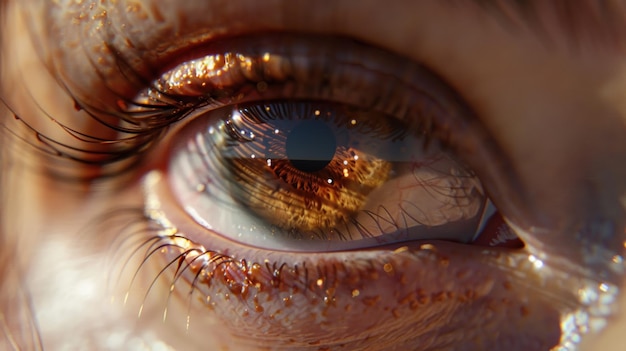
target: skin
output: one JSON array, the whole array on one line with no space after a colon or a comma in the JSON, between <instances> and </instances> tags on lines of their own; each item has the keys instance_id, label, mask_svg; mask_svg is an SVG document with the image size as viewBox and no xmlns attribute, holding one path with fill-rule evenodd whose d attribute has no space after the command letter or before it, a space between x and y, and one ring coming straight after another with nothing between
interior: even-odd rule
<instances>
[{"instance_id":1,"label":"skin","mask_svg":"<svg viewBox=\"0 0 626 351\"><path fill-rule=\"evenodd\" d=\"M0 115L6 133L2 138L2 229L0 308L0 344L6 349L110 349L327 350L331 349L406 350L558 349L579 338L560 324L572 313L587 314L591 322L581 324L582 350L618 350L626 323L623 264L626 214L626 81L624 61L626 30L619 21L601 36L594 21L582 21L583 33L574 39L563 31L549 7L538 9L542 32L515 15L507 21L468 2L457 6L437 1L380 3L337 1L312 6L296 1L247 2L243 1L160 1L157 12L152 1L59 4L6 0L2 8L0 96L6 104ZM271 31L340 35L363 41L429 67L466 101L479 125L469 129L483 136L469 139L475 149L463 155L481 178L495 205L526 244L524 249L493 249L434 241L405 243L350 251L305 253L254 249L202 229L184 213L167 184L169 175L163 161L185 120L176 124L123 176L93 182L60 180L50 174L49 159L26 145L39 145L24 123L12 118L16 113L25 123L49 137L75 145L76 141L41 112L106 139L115 137L76 108L73 99L57 83L62 82L84 104L101 107L116 103L116 96L133 93L132 87L113 69L110 52L102 48L106 26L119 29L106 41L121 49L139 73L191 41L207 45L217 38ZM199 246L237 258L233 262L204 267L215 275L209 284L197 283L190 296L191 270L173 284L174 271L158 274L180 252L172 249L153 255L141 266L144 256L131 253L152 234L131 218L101 217L113 209L147 210L188 237L177 244L199 250ZM98 169L70 163L74 175L97 176ZM97 57L101 75L97 75L88 59ZM613 11L622 19L625 6L617 3ZM296 267L318 267L307 271L307 280ZM105 87L114 87L118 95L107 94ZM284 270L267 269L266 261Z\"/></svg>"}]
</instances>

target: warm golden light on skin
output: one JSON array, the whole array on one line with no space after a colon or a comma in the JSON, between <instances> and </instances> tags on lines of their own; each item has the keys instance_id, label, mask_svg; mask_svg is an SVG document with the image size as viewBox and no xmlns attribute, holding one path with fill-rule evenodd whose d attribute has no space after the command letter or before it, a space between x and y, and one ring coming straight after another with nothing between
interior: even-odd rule
<instances>
[{"instance_id":1,"label":"warm golden light on skin","mask_svg":"<svg viewBox=\"0 0 626 351\"><path fill-rule=\"evenodd\" d=\"M344 0L317 5L298 1L180 1L56 2L5 0L0 16L0 97L28 124L63 142L77 143L50 118L108 139L117 135L86 116L49 73L56 75L82 102L94 108L124 107L119 97L134 97L140 90L115 66L112 53L122 56L133 69L144 74L164 62L171 66L187 44L196 43L201 47L217 37L238 34L279 31L348 36L427 65L468 102L504 161L475 168L500 212L528 246L522 250L494 249L432 241L336 252L295 252L261 249L236 243L194 222L174 198L166 170L168 148L186 122L176 124L149 150L145 162L135 164L123 187L118 179L77 185L53 178L46 171L49 164L18 139L1 135L2 162L0 245L0 257L15 257L22 275L6 275L0 295L0 348L12 344L28 350L34 341L17 333L12 321L29 318L13 311L13 289L20 281L27 290L45 349L224 349L251 350L281 347L316 350L336 346L383 350L393 344L402 349L454 348L456 340L484 349L560 345L564 348L578 341L580 332L607 324L605 333L585 338L585 350L621 350L626 315L611 300L626 301L625 294L615 296L624 284L623 267L626 178L626 109L623 49L626 38L620 25L616 42L607 49L585 35L574 53L552 21L545 26L551 45L537 39L537 31L503 25L502 19L468 3L452 6L442 1L355 2ZM213 71L218 79L231 79L235 62L244 70L254 66L250 58L214 55L193 65L195 72ZM170 88L198 92L208 87L189 75L191 68L165 79ZM356 173L348 164L370 162L361 152L338 162L338 177L320 179L331 186ZM0 113L1 125L35 143L33 133L4 108ZM275 68L282 57L264 51L259 61ZM497 335L516 338L529 344L500 345ZM480 166L479 151L466 154L469 164ZM274 166L274 160L258 157L259 166ZM75 167L76 174L94 172L89 166ZM542 11L542 20L555 20L552 14ZM193 185L197 192L206 191L206 185ZM269 86L260 84L254 88L263 93ZM102 216L115 210L123 216Z\"/></svg>"}]
</instances>

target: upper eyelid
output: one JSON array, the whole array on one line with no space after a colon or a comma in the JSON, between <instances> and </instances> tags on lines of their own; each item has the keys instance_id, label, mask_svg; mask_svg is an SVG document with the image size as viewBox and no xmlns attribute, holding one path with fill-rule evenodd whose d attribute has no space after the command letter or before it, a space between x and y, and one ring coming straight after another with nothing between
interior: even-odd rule
<instances>
[{"instance_id":1,"label":"upper eyelid","mask_svg":"<svg viewBox=\"0 0 626 351\"><path fill-rule=\"evenodd\" d=\"M351 24L352 28L340 27L324 16L308 16L314 19L305 27L301 28L275 14L290 17L296 22L303 10L281 3L276 6L260 6L243 0L225 9L218 7L212 9L212 15L201 19L193 15L214 7L212 2L189 2L194 5L163 2L156 7L152 1L145 1L145 6L136 5L123 8L104 5L100 7L87 8L77 3L62 9L50 4L48 10L51 14L52 40L49 44L69 53L68 57L73 63L82 56L98 66L98 73L106 80L118 81L115 75L124 75L118 65L119 58L123 58L134 71L149 74L162 62L163 58L188 46L210 41L220 37L261 30L316 31L323 27L327 31L353 32L356 36L365 31L360 24ZM607 34L616 33L620 24L624 22L619 20L624 11L615 5L590 0L582 2L543 2L539 1L515 2L496 0L475 0L462 2L452 0L442 3L443 11L425 3L403 4L414 12L427 12L431 8L446 16L458 12L465 18L485 14L494 17L514 32L522 25L542 41L552 41L555 35L562 34L570 40L578 40L588 36L595 44L607 42ZM87 73L95 67L77 67L71 66L76 76ZM184 15L189 24L179 23L173 13ZM230 22L235 19L244 25L236 29ZM552 33L552 24L545 21L557 22L558 32ZM62 63L55 68L61 71L67 67ZM315 13L318 7L305 7L309 11ZM339 4L334 7L340 11L346 9ZM392 33L406 38L408 33ZM74 84L73 78L69 76L68 86ZM264 18L262 22L255 21L259 16Z\"/></svg>"},{"instance_id":2,"label":"upper eyelid","mask_svg":"<svg viewBox=\"0 0 626 351\"><path fill-rule=\"evenodd\" d=\"M77 4L60 9L50 5L52 33L48 44L53 46L52 51L63 51L66 57L53 57L53 70L69 90L89 90L90 80L99 79L107 82L108 89L124 94L136 89L137 84L147 84L150 76L159 70L165 59L185 47L211 41L218 37L232 35L233 31L252 32L261 28L276 30L309 30L290 23L283 23L275 16L265 16L264 23L255 23L248 12L255 12L258 5L242 1L235 5L219 20L221 8L214 9L213 21L194 19L191 8L204 6L211 7L211 1L203 2L193 2L193 6L181 5L171 2L162 2L159 6L131 7L124 9L104 5L88 10ZM581 33L592 38L598 38L607 33L613 33L621 10L609 11L611 5L604 5L591 1L577 4L533 1L512 3L498 0L475 0L467 2L447 1L439 13L451 16L457 10L464 18L483 14L494 16L515 32L517 24L521 23L538 37L544 36L543 40L551 41L545 19L555 19L567 38L577 40ZM175 21L167 6L188 7L176 9L193 19L188 22L198 26L194 27L190 24L186 27ZM390 33L399 36L415 35L418 42L410 57L419 62L427 62L433 59L419 60L413 53L428 50L420 47L419 40L423 33ZM110 100L101 101L103 97L83 96L82 102L87 105L93 104L96 108L115 102ZM283 15L298 18L302 11L282 3L273 10L280 8ZM331 33L334 27L320 16L309 16L322 19L311 22L311 30L326 26ZM356 34L364 31L361 24L353 24L351 28L341 28L342 32ZM245 24L242 28L235 29L227 21L234 18ZM427 11L431 5L418 3L410 6ZM136 73L133 83L128 83L128 73ZM590 23L594 25L584 27L584 32L581 26ZM608 42L605 35L601 42ZM63 21L72 17L74 21ZM143 16L148 19L137 20ZM315 7L308 10L315 12Z\"/></svg>"}]
</instances>

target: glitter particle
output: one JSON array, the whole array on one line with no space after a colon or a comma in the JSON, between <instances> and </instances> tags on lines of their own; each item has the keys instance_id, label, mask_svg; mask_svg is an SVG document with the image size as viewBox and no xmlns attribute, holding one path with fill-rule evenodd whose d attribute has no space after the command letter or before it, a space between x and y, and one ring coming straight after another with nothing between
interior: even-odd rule
<instances>
[{"instance_id":1,"label":"glitter particle","mask_svg":"<svg viewBox=\"0 0 626 351\"><path fill-rule=\"evenodd\" d=\"M393 271L393 266L389 263L385 263L387 264L384 264L383 268L386 273L389 273Z\"/></svg>"}]
</instances>

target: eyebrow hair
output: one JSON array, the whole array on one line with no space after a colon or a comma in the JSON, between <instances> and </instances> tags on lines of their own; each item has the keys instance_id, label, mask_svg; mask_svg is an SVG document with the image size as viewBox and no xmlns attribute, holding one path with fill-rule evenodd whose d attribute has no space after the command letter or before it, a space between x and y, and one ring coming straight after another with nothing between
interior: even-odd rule
<instances>
[{"instance_id":1,"label":"eyebrow hair","mask_svg":"<svg viewBox=\"0 0 626 351\"><path fill-rule=\"evenodd\" d=\"M626 4L621 5L618 0L522 0L448 0L452 4L479 7L483 12L496 18L503 26L512 31L527 30L535 34L539 40L549 44L564 42L570 48L575 49L583 45L588 46L610 48L615 46L623 33L626 25Z\"/></svg>"}]
</instances>

